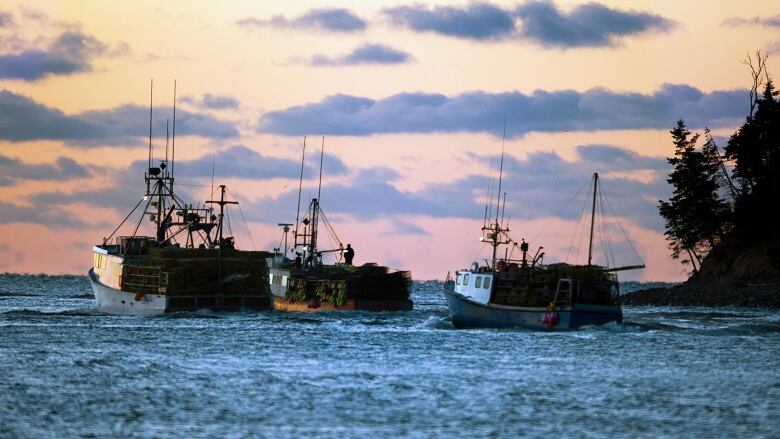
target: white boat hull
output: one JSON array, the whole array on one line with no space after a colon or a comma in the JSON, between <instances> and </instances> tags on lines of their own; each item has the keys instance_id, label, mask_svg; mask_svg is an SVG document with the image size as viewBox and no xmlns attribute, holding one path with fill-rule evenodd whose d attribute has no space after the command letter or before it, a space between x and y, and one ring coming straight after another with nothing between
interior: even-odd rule
<instances>
[{"instance_id":1,"label":"white boat hull","mask_svg":"<svg viewBox=\"0 0 780 439\"><path fill-rule=\"evenodd\" d=\"M101 283L91 268L89 274L90 281L96 301L98 311L104 313L127 315L157 315L165 313L168 305L166 295L152 294L140 295L111 288Z\"/></svg>"}]
</instances>

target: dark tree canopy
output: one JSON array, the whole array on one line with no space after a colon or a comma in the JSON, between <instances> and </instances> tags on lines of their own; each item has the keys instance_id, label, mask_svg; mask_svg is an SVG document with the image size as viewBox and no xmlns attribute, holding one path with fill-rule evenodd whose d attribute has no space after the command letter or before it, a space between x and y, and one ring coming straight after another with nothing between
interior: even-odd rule
<instances>
[{"instance_id":1,"label":"dark tree canopy","mask_svg":"<svg viewBox=\"0 0 780 439\"><path fill-rule=\"evenodd\" d=\"M701 255L716 245L723 237L724 227L730 212L730 206L721 196L721 162L717 149L710 137L702 150L696 150L699 134L693 134L687 129L684 120L679 120L675 128L670 131L675 145L675 155L666 159L673 168L667 180L674 188L672 197L667 201L659 201L659 210L666 223L666 235L673 257L678 258L684 251L695 272L701 261Z\"/></svg>"},{"instance_id":2,"label":"dark tree canopy","mask_svg":"<svg viewBox=\"0 0 780 439\"><path fill-rule=\"evenodd\" d=\"M761 96L756 99L756 110L753 116L748 116L744 125L731 137L726 148L726 157L734 162L734 177L739 187L736 210L736 225L739 232L749 239L756 239L763 235L770 234L776 237L779 221L770 213L777 210L777 204L780 200L780 134L780 103L777 98L778 93L775 89L772 81L768 78Z\"/></svg>"},{"instance_id":3,"label":"dark tree canopy","mask_svg":"<svg viewBox=\"0 0 780 439\"><path fill-rule=\"evenodd\" d=\"M675 155L667 159L672 168L667 180L673 187L672 198L659 202L659 211L666 223L665 234L674 258L685 257L684 262L690 262L696 274L705 255L725 241L745 247L763 240L777 241L780 222L776 215L780 201L780 100L771 80L767 74L763 94L756 94L745 122L730 138L723 158L709 131L705 131L706 143L697 150L698 135L689 131L681 119L670 132L675 146ZM724 163L724 159L729 162L728 168Z\"/></svg>"}]
</instances>

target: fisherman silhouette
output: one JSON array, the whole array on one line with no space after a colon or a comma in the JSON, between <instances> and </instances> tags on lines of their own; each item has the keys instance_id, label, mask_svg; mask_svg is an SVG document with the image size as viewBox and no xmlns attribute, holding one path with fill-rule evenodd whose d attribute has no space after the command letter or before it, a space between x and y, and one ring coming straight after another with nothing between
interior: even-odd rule
<instances>
[{"instance_id":1,"label":"fisherman silhouette","mask_svg":"<svg viewBox=\"0 0 780 439\"><path fill-rule=\"evenodd\" d=\"M300 269L302 265L302 261L301 254L302 253L296 252L296 256L294 260L295 266L298 269Z\"/></svg>"},{"instance_id":2,"label":"fisherman silhouette","mask_svg":"<svg viewBox=\"0 0 780 439\"><path fill-rule=\"evenodd\" d=\"M351 246L351 244L347 244L347 246L344 252L345 264L348 265L352 265L352 262L355 254L354 250Z\"/></svg>"}]
</instances>

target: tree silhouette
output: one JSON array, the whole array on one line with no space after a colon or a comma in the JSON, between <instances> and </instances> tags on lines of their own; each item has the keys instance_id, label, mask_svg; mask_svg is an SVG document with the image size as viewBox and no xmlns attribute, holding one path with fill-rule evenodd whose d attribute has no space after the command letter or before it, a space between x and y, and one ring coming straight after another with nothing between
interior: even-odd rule
<instances>
[{"instance_id":1,"label":"tree silhouette","mask_svg":"<svg viewBox=\"0 0 780 439\"><path fill-rule=\"evenodd\" d=\"M739 186L736 207L736 226L739 233L752 241L767 235L776 236L778 231L778 221L771 213L780 199L780 124L780 103L776 98L778 94L771 79L767 78L762 95L757 99L755 114L747 117L745 123L730 139L726 148L726 157L734 162L734 177Z\"/></svg>"},{"instance_id":2,"label":"tree silhouette","mask_svg":"<svg viewBox=\"0 0 780 439\"><path fill-rule=\"evenodd\" d=\"M665 234L674 258L679 258L682 253L686 253L695 273L701 265L702 257L722 240L725 230L725 225L730 214L730 206L720 195L721 163L714 141L708 141L702 150L695 149L700 134L693 134L687 129L684 120L679 120L675 128L670 131L675 147L675 155L666 159L673 168L667 180L674 188L672 196L668 201L659 200L659 211L666 222L666 230Z\"/></svg>"}]
</instances>

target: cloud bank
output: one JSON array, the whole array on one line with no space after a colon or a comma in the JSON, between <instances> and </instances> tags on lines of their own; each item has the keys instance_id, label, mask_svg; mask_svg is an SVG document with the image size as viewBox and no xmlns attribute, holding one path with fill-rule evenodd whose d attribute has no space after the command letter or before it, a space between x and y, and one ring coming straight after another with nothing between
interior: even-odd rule
<instances>
[{"instance_id":1,"label":"cloud bank","mask_svg":"<svg viewBox=\"0 0 780 439\"><path fill-rule=\"evenodd\" d=\"M0 113L5 116L0 118L0 140L15 142L38 140L59 140L68 142L71 146L86 147L108 145L128 146L139 145L142 139L148 136L149 108L130 104L108 109L87 111L73 115L68 115L59 110L42 105L27 97L4 89L0 94ZM190 135L221 139L233 138L240 134L231 122L221 120L205 114L195 113L177 109L177 135ZM173 108L157 107L154 111L154 134L158 138L165 135L166 118L171 118Z\"/></svg>"},{"instance_id":2,"label":"cloud bank","mask_svg":"<svg viewBox=\"0 0 780 439\"><path fill-rule=\"evenodd\" d=\"M183 103L187 103L205 109L218 110L239 108L240 102L235 98L231 96L218 95L214 95L206 93L200 97L186 96L179 100Z\"/></svg>"},{"instance_id":3,"label":"cloud bank","mask_svg":"<svg viewBox=\"0 0 780 439\"><path fill-rule=\"evenodd\" d=\"M354 136L393 133L472 132L499 133L501 122L506 118L509 136L519 136L529 132L552 132L572 130L588 131L622 129L668 128L681 118L685 119L689 126L730 126L747 114L744 90L715 91L707 93L687 85L664 84L659 91L649 94L611 91L600 87L581 92L571 90L555 91L536 91L530 94L518 92L490 93L481 91L464 93L450 97L440 94L418 93L403 93L376 100L368 98L340 94L328 96L319 102L306 104L266 113L259 120L257 131L286 135L320 134Z\"/></svg>"},{"instance_id":4,"label":"cloud bank","mask_svg":"<svg viewBox=\"0 0 780 439\"><path fill-rule=\"evenodd\" d=\"M579 218L582 199L561 210L578 191L582 192L594 171L602 173L603 188L618 214L645 228L658 231L663 230L663 222L657 214L656 200L668 197L669 188L665 181L667 164L663 157L644 156L613 145L582 145L577 148L575 161L566 161L553 152L535 152L520 160L510 155L505 157L503 188L508 194L506 211L516 225L518 220L557 217L572 220ZM349 215L358 220L369 221L386 218L398 221L396 233L425 235L426 231L403 221L407 217L460 218L479 220L484 215L486 190L489 185L489 176L476 174L465 176L452 182L432 184L416 191L401 191L392 184L401 177L395 170L384 167L349 169L336 157L325 155L326 175L346 175L350 178L325 181L322 190L323 208L327 214ZM121 169L96 169L96 173L111 174L115 187L82 190L68 193L56 191L36 194L29 198L30 207L5 206L0 212L0 223L20 222L73 227L94 227L71 216L64 207L80 203L127 212L139 199L143 190L142 177L146 162L141 160ZM177 181L209 181L211 172L212 159L216 158L217 181L224 178L238 178L258 181L276 178L297 178L300 164L297 160L268 157L239 144L221 152L186 161L178 161L176 167ZM249 202L243 200L242 209L248 220L266 223L287 222L293 217L297 200L297 184L276 194ZM319 155L312 154L306 163L305 176L309 184L316 183ZM478 163L497 162L498 157L472 154L468 159ZM187 201L198 201L189 193L190 185L179 186L179 195ZM633 179L625 176L639 172L649 174L651 179Z\"/></svg>"},{"instance_id":5,"label":"cloud bank","mask_svg":"<svg viewBox=\"0 0 780 439\"><path fill-rule=\"evenodd\" d=\"M0 187L13 185L20 180L40 180L59 181L68 180L74 178L85 177L91 174L86 167L67 157L60 157L52 164L32 164L26 163L20 160L7 157L0 154Z\"/></svg>"},{"instance_id":6,"label":"cloud bank","mask_svg":"<svg viewBox=\"0 0 780 439\"><path fill-rule=\"evenodd\" d=\"M658 15L644 12L624 11L613 9L597 3L589 3L577 6L567 13L561 12L552 2L530 2L517 7L516 14L521 20L522 24L519 35L546 47L566 48L585 47L604 47L616 45L619 38L654 31L670 31L675 25L672 21Z\"/></svg>"},{"instance_id":7,"label":"cloud bank","mask_svg":"<svg viewBox=\"0 0 780 439\"><path fill-rule=\"evenodd\" d=\"M584 47L609 47L617 45L621 38L656 31L668 31L675 27L674 22L659 15L650 13L615 9L596 3L589 3L576 6L567 12L561 11L553 2L541 1L531 1L512 9L504 8L488 3L472 3L465 6L443 6L431 7L419 4L408 6L385 8L382 12L393 25L419 32L429 32L451 37L478 41L515 39L530 41L545 47L552 47L564 49Z\"/></svg>"},{"instance_id":8,"label":"cloud bank","mask_svg":"<svg viewBox=\"0 0 780 439\"><path fill-rule=\"evenodd\" d=\"M66 31L60 35L44 50L32 49L13 54L0 55L0 78L33 81L54 75L69 75L77 73L92 71L92 64L95 58L106 55L113 56L127 53L130 49L125 43L121 43L113 50L97 39L77 31Z\"/></svg>"},{"instance_id":9,"label":"cloud bank","mask_svg":"<svg viewBox=\"0 0 780 439\"><path fill-rule=\"evenodd\" d=\"M226 178L235 178L259 181L280 178L299 179L301 161L264 155L242 145L235 145L226 149L191 160L176 160L175 175L180 184L176 191L180 199L195 203L203 200L193 197L189 190L190 186L181 181L210 181L213 168L216 182ZM113 187L90 188L67 193L59 191L42 192L29 197L32 204L42 212L59 210L63 219L69 216L61 207L77 203L84 203L104 208L112 208L126 213L137 203L145 188L143 178L147 165L147 160L138 160L121 169L109 168L96 169L95 173L109 175L114 183ZM30 178L61 180L81 176L89 171L68 159L59 159L56 165L30 165L15 171L14 178L18 175ZM325 153L323 160L323 166L328 176L345 175L349 169L338 157ZM318 153L309 155L304 168L305 178L313 178L318 175L320 157ZM30 216L32 222L48 225L58 225L57 215L46 215ZM0 156L0 171L21 163ZM17 221L19 213L0 215L0 223ZM73 227L87 226L85 223L69 220ZM54 172L45 177L46 170ZM4 183L0 177L0 187Z\"/></svg>"},{"instance_id":10,"label":"cloud bank","mask_svg":"<svg viewBox=\"0 0 780 439\"><path fill-rule=\"evenodd\" d=\"M196 159L188 161L178 161L175 168L177 176L200 177L210 176L212 171L212 163L216 163L217 177L244 178L254 180L263 180L275 178L281 178L298 179L300 175L300 161L263 155L243 145L234 145L228 149ZM343 175L347 169L344 163L337 157L326 153L323 159L323 167L329 175ZM315 175L319 168L319 152L315 157L311 154L305 165L304 172L308 175Z\"/></svg>"},{"instance_id":11,"label":"cloud bank","mask_svg":"<svg viewBox=\"0 0 780 439\"><path fill-rule=\"evenodd\" d=\"M668 196L669 188L665 181L666 161L663 157L644 156L613 145L583 145L577 148L577 159L569 162L552 152L534 152L521 161L511 156L505 156L503 190L508 192L506 213L514 219L534 219L558 216L571 220L579 217L582 198L577 206L571 204L565 209L561 210L578 190L582 193L594 171L602 173L603 188L618 214L644 227L658 231L663 230L663 222L657 214L657 200ZM469 175L452 182L433 184L416 191L400 191L391 182L400 177L394 170L382 166L353 171L348 182L331 182L322 186L322 206L326 213L348 214L359 220L370 221L382 218L396 219L411 216L427 216L435 218L458 218L481 219L485 210L484 200L490 177L483 175ZM245 206L244 211L250 220L268 223L287 221L294 214L297 198L297 190L291 189L279 195L261 198ZM635 172L649 172L651 177L649 183L625 177ZM498 162L498 157L472 155L470 159L480 163ZM426 233L421 230L408 230L407 233Z\"/></svg>"},{"instance_id":12,"label":"cloud bank","mask_svg":"<svg viewBox=\"0 0 780 439\"><path fill-rule=\"evenodd\" d=\"M371 65L369 64L379 65L400 64L412 62L415 58L409 53L380 44L366 44L357 48L348 54L332 57L321 55L315 55L309 60L309 64L315 66L340 66Z\"/></svg>"},{"instance_id":13,"label":"cloud bank","mask_svg":"<svg viewBox=\"0 0 780 439\"><path fill-rule=\"evenodd\" d=\"M367 22L358 16L346 9L340 8L315 8L308 11L302 15L294 18L287 18L281 15L275 16L269 19L245 18L236 22L237 25L247 28L259 27L288 28L303 30L316 30L332 32L350 33L362 31L366 28Z\"/></svg>"},{"instance_id":14,"label":"cloud bank","mask_svg":"<svg viewBox=\"0 0 780 439\"><path fill-rule=\"evenodd\" d=\"M757 16L750 18L731 17L724 20L722 24L727 26L736 27L747 25L751 25L760 26L780 28L780 14L766 18Z\"/></svg>"},{"instance_id":15,"label":"cloud bank","mask_svg":"<svg viewBox=\"0 0 780 439\"><path fill-rule=\"evenodd\" d=\"M488 3L473 3L464 7L440 6L432 8L419 4L388 8L384 9L383 13L394 25L404 27L420 32L431 32L452 37L476 40L486 40L506 38L512 35L515 31L515 19L511 12Z\"/></svg>"}]
</instances>

